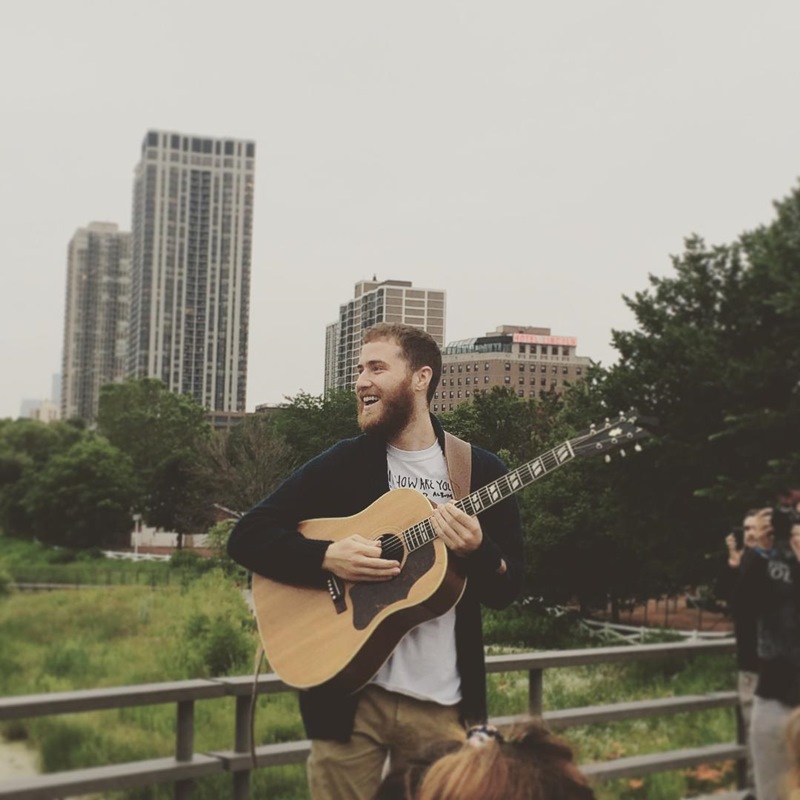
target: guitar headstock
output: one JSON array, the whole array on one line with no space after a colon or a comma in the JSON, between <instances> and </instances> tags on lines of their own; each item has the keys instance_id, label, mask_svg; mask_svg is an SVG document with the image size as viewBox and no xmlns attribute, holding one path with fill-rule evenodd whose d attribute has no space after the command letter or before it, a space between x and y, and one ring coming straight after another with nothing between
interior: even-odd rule
<instances>
[{"instance_id":1,"label":"guitar headstock","mask_svg":"<svg viewBox=\"0 0 800 800\"><path fill-rule=\"evenodd\" d=\"M622 457L626 455L625 447L630 446L637 451L641 450L640 440L650 435L645 426L652 427L656 422L652 419L639 416L633 408L628 413L621 412L617 418L611 419L606 419L602 425L592 424L590 428L570 440L570 444L576 457L581 456L591 456L606 453L606 461L610 461L610 451L619 450Z\"/></svg>"}]
</instances>

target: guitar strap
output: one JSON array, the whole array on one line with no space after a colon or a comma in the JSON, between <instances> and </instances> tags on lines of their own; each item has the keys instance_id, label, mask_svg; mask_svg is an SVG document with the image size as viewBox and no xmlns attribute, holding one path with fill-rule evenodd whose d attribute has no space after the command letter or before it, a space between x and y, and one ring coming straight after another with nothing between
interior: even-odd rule
<instances>
[{"instance_id":1,"label":"guitar strap","mask_svg":"<svg viewBox=\"0 0 800 800\"><path fill-rule=\"evenodd\" d=\"M445 457L454 498L458 500L469 494L471 483L472 451L471 444L445 431Z\"/></svg>"}]
</instances>

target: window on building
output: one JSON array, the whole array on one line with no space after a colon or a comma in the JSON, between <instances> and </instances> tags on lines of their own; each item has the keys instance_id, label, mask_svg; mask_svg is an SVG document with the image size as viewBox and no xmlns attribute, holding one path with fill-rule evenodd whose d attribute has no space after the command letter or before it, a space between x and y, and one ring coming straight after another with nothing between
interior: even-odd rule
<instances>
[{"instance_id":1,"label":"window on building","mask_svg":"<svg viewBox=\"0 0 800 800\"><path fill-rule=\"evenodd\" d=\"M511 367L511 366L510 362L506 361L504 365L504 369L507 371L510 371Z\"/></svg>"},{"instance_id":2,"label":"window on building","mask_svg":"<svg viewBox=\"0 0 800 800\"><path fill-rule=\"evenodd\" d=\"M489 362L487 360L484 365L484 370L487 371L489 370L490 366Z\"/></svg>"},{"instance_id":3,"label":"window on building","mask_svg":"<svg viewBox=\"0 0 800 800\"><path fill-rule=\"evenodd\" d=\"M462 379L459 377L457 380L457 384L460 385L462 384Z\"/></svg>"},{"instance_id":4,"label":"window on building","mask_svg":"<svg viewBox=\"0 0 800 800\"><path fill-rule=\"evenodd\" d=\"M459 364L458 367L458 371L460 374L463 370L463 368L461 364Z\"/></svg>"},{"instance_id":5,"label":"window on building","mask_svg":"<svg viewBox=\"0 0 800 800\"><path fill-rule=\"evenodd\" d=\"M509 384L510 382L510 377L509 375L505 375L504 378L504 382L505 384Z\"/></svg>"},{"instance_id":6,"label":"window on building","mask_svg":"<svg viewBox=\"0 0 800 800\"><path fill-rule=\"evenodd\" d=\"M525 344L520 344L519 347L519 352L521 353L525 353L527 348Z\"/></svg>"},{"instance_id":7,"label":"window on building","mask_svg":"<svg viewBox=\"0 0 800 800\"><path fill-rule=\"evenodd\" d=\"M544 386L547 384L547 378L543 376L544 377L541 377L540 383L543 387Z\"/></svg>"},{"instance_id":8,"label":"window on building","mask_svg":"<svg viewBox=\"0 0 800 800\"><path fill-rule=\"evenodd\" d=\"M537 346L535 344L531 344L530 347L530 353L532 354L536 354L537 350Z\"/></svg>"},{"instance_id":9,"label":"window on building","mask_svg":"<svg viewBox=\"0 0 800 800\"><path fill-rule=\"evenodd\" d=\"M469 372L471 371L471 364L467 364L466 367L466 371Z\"/></svg>"},{"instance_id":10,"label":"window on building","mask_svg":"<svg viewBox=\"0 0 800 800\"><path fill-rule=\"evenodd\" d=\"M524 363L520 363L519 366L519 370L520 372L524 372L525 370L525 365Z\"/></svg>"},{"instance_id":11,"label":"window on building","mask_svg":"<svg viewBox=\"0 0 800 800\"><path fill-rule=\"evenodd\" d=\"M489 379L490 380L488 375L484 376L484 383L487 384L489 383Z\"/></svg>"},{"instance_id":12,"label":"window on building","mask_svg":"<svg viewBox=\"0 0 800 800\"><path fill-rule=\"evenodd\" d=\"M459 390L457 392L457 398L460 399L462 398L462 392L463 391Z\"/></svg>"},{"instance_id":13,"label":"window on building","mask_svg":"<svg viewBox=\"0 0 800 800\"><path fill-rule=\"evenodd\" d=\"M542 364L540 368L541 373L545 373L547 370L547 369L546 365Z\"/></svg>"},{"instance_id":14,"label":"window on building","mask_svg":"<svg viewBox=\"0 0 800 800\"><path fill-rule=\"evenodd\" d=\"M470 385L471 383L471 376L467 376L466 379L466 385Z\"/></svg>"},{"instance_id":15,"label":"window on building","mask_svg":"<svg viewBox=\"0 0 800 800\"><path fill-rule=\"evenodd\" d=\"M562 368L562 374L567 374L568 372L568 367L564 366Z\"/></svg>"},{"instance_id":16,"label":"window on building","mask_svg":"<svg viewBox=\"0 0 800 800\"><path fill-rule=\"evenodd\" d=\"M449 393L449 398L453 398L454 394L453 390L450 390Z\"/></svg>"},{"instance_id":17,"label":"window on building","mask_svg":"<svg viewBox=\"0 0 800 800\"><path fill-rule=\"evenodd\" d=\"M582 369L581 367L577 367L575 371L576 375L582 375Z\"/></svg>"},{"instance_id":18,"label":"window on building","mask_svg":"<svg viewBox=\"0 0 800 800\"><path fill-rule=\"evenodd\" d=\"M518 383L522 385L525 381L524 375L520 375L518 379Z\"/></svg>"},{"instance_id":19,"label":"window on building","mask_svg":"<svg viewBox=\"0 0 800 800\"><path fill-rule=\"evenodd\" d=\"M466 390L465 393L465 397L469 398L470 396L470 390Z\"/></svg>"},{"instance_id":20,"label":"window on building","mask_svg":"<svg viewBox=\"0 0 800 800\"><path fill-rule=\"evenodd\" d=\"M517 393L519 397L524 397L525 394L524 389L518 389L518 391Z\"/></svg>"}]
</instances>

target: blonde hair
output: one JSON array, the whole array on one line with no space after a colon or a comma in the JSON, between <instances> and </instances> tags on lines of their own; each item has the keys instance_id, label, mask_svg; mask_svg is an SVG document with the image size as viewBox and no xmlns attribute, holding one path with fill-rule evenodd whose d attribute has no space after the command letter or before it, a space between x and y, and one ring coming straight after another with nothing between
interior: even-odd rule
<instances>
[{"instance_id":1,"label":"blonde hair","mask_svg":"<svg viewBox=\"0 0 800 800\"><path fill-rule=\"evenodd\" d=\"M434 762L424 775L413 800L552 800L593 800L594 793L574 762L572 750L566 742L552 735L550 731L538 722L531 722L513 731L506 742L501 737L487 739L476 746L469 741L456 752L446 755Z\"/></svg>"}]
</instances>

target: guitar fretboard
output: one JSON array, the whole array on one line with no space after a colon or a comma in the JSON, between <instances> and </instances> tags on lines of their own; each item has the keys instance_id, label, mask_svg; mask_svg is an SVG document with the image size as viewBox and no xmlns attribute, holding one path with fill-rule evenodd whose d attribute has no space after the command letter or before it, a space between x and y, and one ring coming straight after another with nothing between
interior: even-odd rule
<instances>
[{"instance_id":1,"label":"guitar fretboard","mask_svg":"<svg viewBox=\"0 0 800 800\"><path fill-rule=\"evenodd\" d=\"M508 473L498 479L473 492L456 502L456 506L471 516L475 516L573 459L575 455L571 442L567 441ZM400 535L407 551L413 551L436 539L436 534L428 518L403 531Z\"/></svg>"}]
</instances>

